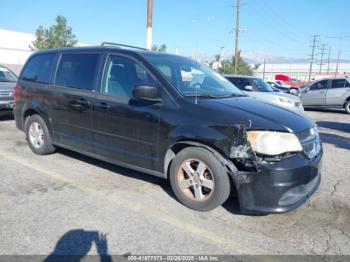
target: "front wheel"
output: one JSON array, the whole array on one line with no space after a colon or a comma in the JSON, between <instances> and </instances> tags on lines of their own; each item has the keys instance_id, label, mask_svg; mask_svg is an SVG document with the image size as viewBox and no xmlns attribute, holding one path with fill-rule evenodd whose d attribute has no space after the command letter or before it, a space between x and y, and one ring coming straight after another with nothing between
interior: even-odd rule
<instances>
[{"instance_id":1,"label":"front wheel","mask_svg":"<svg viewBox=\"0 0 350 262\"><path fill-rule=\"evenodd\" d=\"M348 101L347 101L344 107L346 112L346 113L350 114L350 100Z\"/></svg>"},{"instance_id":2,"label":"front wheel","mask_svg":"<svg viewBox=\"0 0 350 262\"><path fill-rule=\"evenodd\" d=\"M200 211L208 211L214 209L226 201L230 193L230 181L228 176L226 167L222 165L216 157L212 153L205 149L196 147L191 147L183 150L178 153L172 163L170 169L170 180L172 188L176 196L181 203L190 208Z\"/></svg>"}]
</instances>

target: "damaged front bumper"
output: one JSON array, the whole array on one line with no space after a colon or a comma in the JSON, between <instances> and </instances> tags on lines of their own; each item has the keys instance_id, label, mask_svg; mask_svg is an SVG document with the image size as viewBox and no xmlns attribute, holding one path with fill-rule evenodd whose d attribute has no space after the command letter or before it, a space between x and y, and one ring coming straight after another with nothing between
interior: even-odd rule
<instances>
[{"instance_id":1,"label":"damaged front bumper","mask_svg":"<svg viewBox=\"0 0 350 262\"><path fill-rule=\"evenodd\" d=\"M310 196L316 191L320 183L321 177L320 171L321 169L323 152L322 148L318 155L312 160L309 159L302 153L297 154L283 159L278 162L261 164L257 171L252 171L244 175L245 179L237 185L237 190L241 212L259 214L287 212L296 208L305 203Z\"/></svg>"}]
</instances>

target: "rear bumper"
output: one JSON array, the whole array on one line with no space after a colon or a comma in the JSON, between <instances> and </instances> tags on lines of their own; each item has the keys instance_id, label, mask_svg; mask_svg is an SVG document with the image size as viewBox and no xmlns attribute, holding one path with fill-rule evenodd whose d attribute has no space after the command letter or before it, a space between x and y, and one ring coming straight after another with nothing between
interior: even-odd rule
<instances>
[{"instance_id":1,"label":"rear bumper","mask_svg":"<svg viewBox=\"0 0 350 262\"><path fill-rule=\"evenodd\" d=\"M290 211L298 207L307 201L310 196L316 191L319 186L321 179L322 153L322 149L318 156L312 160L307 159L302 153L282 160L277 163L264 165L255 173L250 173L248 181L240 186L237 190L240 204L241 212L244 213L265 214L270 213L281 213Z\"/></svg>"},{"instance_id":2,"label":"rear bumper","mask_svg":"<svg viewBox=\"0 0 350 262\"><path fill-rule=\"evenodd\" d=\"M24 125L23 120L22 113L19 106L17 104L16 102L16 104L13 111L15 123L17 128L22 131L24 131Z\"/></svg>"}]
</instances>

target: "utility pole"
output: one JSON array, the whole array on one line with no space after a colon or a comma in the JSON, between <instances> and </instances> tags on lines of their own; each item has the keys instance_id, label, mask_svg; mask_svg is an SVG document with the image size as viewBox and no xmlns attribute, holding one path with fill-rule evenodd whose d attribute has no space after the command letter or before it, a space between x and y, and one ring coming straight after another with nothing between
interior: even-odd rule
<instances>
[{"instance_id":1,"label":"utility pole","mask_svg":"<svg viewBox=\"0 0 350 262\"><path fill-rule=\"evenodd\" d=\"M224 48L222 45L221 49L219 62L222 63L224 59Z\"/></svg>"},{"instance_id":2,"label":"utility pole","mask_svg":"<svg viewBox=\"0 0 350 262\"><path fill-rule=\"evenodd\" d=\"M337 60L336 67L335 77L337 77L338 72L339 60L341 51L339 49L338 54Z\"/></svg>"},{"instance_id":3,"label":"utility pole","mask_svg":"<svg viewBox=\"0 0 350 262\"><path fill-rule=\"evenodd\" d=\"M146 48L150 50L152 49L152 29L153 11L153 0L147 0L147 33Z\"/></svg>"},{"instance_id":4,"label":"utility pole","mask_svg":"<svg viewBox=\"0 0 350 262\"><path fill-rule=\"evenodd\" d=\"M347 38L350 38L350 35L345 35L343 32L341 35L335 36L327 36L324 38L328 38L341 39L341 43L342 42ZM341 52L339 48L337 61L335 75L336 77L338 73L339 62L340 54Z\"/></svg>"},{"instance_id":5,"label":"utility pole","mask_svg":"<svg viewBox=\"0 0 350 262\"><path fill-rule=\"evenodd\" d=\"M323 73L322 72L323 60L323 58L325 54L326 44L322 44L321 52L321 56L320 65L319 74Z\"/></svg>"},{"instance_id":6,"label":"utility pole","mask_svg":"<svg viewBox=\"0 0 350 262\"><path fill-rule=\"evenodd\" d=\"M265 80L265 71L266 61L264 58L263 65L263 80Z\"/></svg>"},{"instance_id":7,"label":"utility pole","mask_svg":"<svg viewBox=\"0 0 350 262\"><path fill-rule=\"evenodd\" d=\"M311 80L312 68L313 66L315 53L316 41L319 36L320 35L313 35L312 47L312 51L310 59L310 64L309 73L308 82L310 85Z\"/></svg>"},{"instance_id":8,"label":"utility pole","mask_svg":"<svg viewBox=\"0 0 350 262\"><path fill-rule=\"evenodd\" d=\"M238 46L239 42L240 22L240 0L235 0L237 1L236 12L236 20L235 37L235 49L234 70L234 74L237 74L238 58Z\"/></svg>"},{"instance_id":9,"label":"utility pole","mask_svg":"<svg viewBox=\"0 0 350 262\"><path fill-rule=\"evenodd\" d=\"M327 74L329 74L330 67L330 63L331 51L331 47L329 47L328 57L327 64L328 64L327 67Z\"/></svg>"}]
</instances>

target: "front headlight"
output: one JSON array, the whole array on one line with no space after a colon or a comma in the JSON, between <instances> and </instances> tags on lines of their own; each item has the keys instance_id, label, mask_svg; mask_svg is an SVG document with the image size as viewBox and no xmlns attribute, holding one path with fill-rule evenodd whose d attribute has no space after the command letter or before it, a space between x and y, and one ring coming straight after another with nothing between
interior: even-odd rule
<instances>
[{"instance_id":1,"label":"front headlight","mask_svg":"<svg viewBox=\"0 0 350 262\"><path fill-rule=\"evenodd\" d=\"M261 154L273 156L274 155L279 155L288 152L298 152L302 151L302 147L297 136L291 133L278 132L274 131L247 131L247 136L252 148L254 152Z\"/></svg>"}]
</instances>

